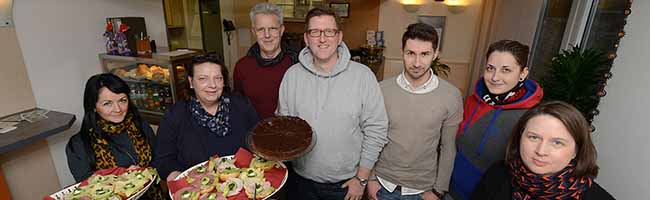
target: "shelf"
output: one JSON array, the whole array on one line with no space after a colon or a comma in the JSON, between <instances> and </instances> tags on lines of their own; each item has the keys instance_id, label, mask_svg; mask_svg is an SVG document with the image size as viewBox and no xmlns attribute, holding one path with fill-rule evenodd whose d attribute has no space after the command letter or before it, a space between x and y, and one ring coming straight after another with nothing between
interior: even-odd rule
<instances>
[{"instance_id":1,"label":"shelf","mask_svg":"<svg viewBox=\"0 0 650 200\"><path fill-rule=\"evenodd\" d=\"M164 114L163 112L153 111L148 110L140 108L139 107L139 111L142 113L148 114L151 115L163 116Z\"/></svg>"},{"instance_id":2,"label":"shelf","mask_svg":"<svg viewBox=\"0 0 650 200\"><path fill-rule=\"evenodd\" d=\"M155 81L147 79L137 80L139 79L134 79L126 77L119 77L123 80L128 83L142 84L151 85L159 85L165 87L170 87L171 84L167 82L168 83L157 81Z\"/></svg>"},{"instance_id":3,"label":"shelf","mask_svg":"<svg viewBox=\"0 0 650 200\"><path fill-rule=\"evenodd\" d=\"M135 57L115 55L109 55L105 53L99 54L100 60L107 59L111 60L124 61L138 62L142 63L162 65L168 65L170 61L173 61L181 59L190 58L199 53L195 51L173 51L171 52L165 52L153 53L151 57Z\"/></svg>"},{"instance_id":4,"label":"shelf","mask_svg":"<svg viewBox=\"0 0 650 200\"><path fill-rule=\"evenodd\" d=\"M284 18L284 22L295 23L305 23L304 18ZM342 23L346 23L348 20L348 18L339 18L340 22Z\"/></svg>"},{"instance_id":5,"label":"shelf","mask_svg":"<svg viewBox=\"0 0 650 200\"><path fill-rule=\"evenodd\" d=\"M295 22L302 23L306 22L304 20L304 18L284 18L283 21L286 22Z\"/></svg>"},{"instance_id":6,"label":"shelf","mask_svg":"<svg viewBox=\"0 0 650 200\"><path fill-rule=\"evenodd\" d=\"M163 115L165 113L150 111L142 109L138 109L140 112L142 117L149 123L155 125L159 125Z\"/></svg>"},{"instance_id":7,"label":"shelf","mask_svg":"<svg viewBox=\"0 0 650 200\"><path fill-rule=\"evenodd\" d=\"M184 26L178 25L174 25L172 26L167 26L168 29L183 29L186 27Z\"/></svg>"},{"instance_id":8,"label":"shelf","mask_svg":"<svg viewBox=\"0 0 650 200\"><path fill-rule=\"evenodd\" d=\"M150 57L130 57L114 55L100 54L99 57L105 72L114 72L119 69L128 71L119 76L129 84L131 91L131 99L141 112L141 115L151 124L158 124L165 112L172 105L179 100L185 99L187 95L186 93L187 89L186 67L190 65L192 56L199 54L201 51L193 50L181 50L168 52L163 51L154 54ZM151 75L157 79L151 80L141 76L135 76L133 70L141 64L146 64L150 71L152 65L157 65L169 72L169 76L165 76L165 81L159 80L158 73ZM183 65L184 69L176 68Z\"/></svg>"}]
</instances>

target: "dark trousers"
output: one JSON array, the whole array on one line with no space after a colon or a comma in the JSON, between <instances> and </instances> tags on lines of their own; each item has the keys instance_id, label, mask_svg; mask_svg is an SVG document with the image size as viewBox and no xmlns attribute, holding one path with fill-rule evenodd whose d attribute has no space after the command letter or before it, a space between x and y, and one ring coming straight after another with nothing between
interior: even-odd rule
<instances>
[{"instance_id":1,"label":"dark trousers","mask_svg":"<svg viewBox=\"0 0 650 200\"><path fill-rule=\"evenodd\" d=\"M402 195L401 192L401 187L398 186L393 192L390 192L382 186L378 192L376 193L378 199L383 200L421 200L423 199L421 195L420 194L412 195Z\"/></svg>"},{"instance_id":2,"label":"dark trousers","mask_svg":"<svg viewBox=\"0 0 650 200\"><path fill-rule=\"evenodd\" d=\"M334 183L319 183L303 177L299 175L294 173L296 182L296 191L289 191L289 200L344 200L348 188L341 188L345 181Z\"/></svg>"},{"instance_id":3,"label":"dark trousers","mask_svg":"<svg viewBox=\"0 0 650 200\"><path fill-rule=\"evenodd\" d=\"M279 199L282 200L299 200L297 185L298 185L297 180L297 175L293 169L292 163L288 161L287 161L283 163L287 166L288 174L287 181L285 182L283 196Z\"/></svg>"}]
</instances>

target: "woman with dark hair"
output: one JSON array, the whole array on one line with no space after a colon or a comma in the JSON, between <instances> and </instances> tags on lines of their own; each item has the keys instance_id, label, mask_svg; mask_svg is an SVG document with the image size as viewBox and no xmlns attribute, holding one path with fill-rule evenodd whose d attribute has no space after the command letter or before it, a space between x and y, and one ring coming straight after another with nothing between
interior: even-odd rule
<instances>
[{"instance_id":1,"label":"woman with dark hair","mask_svg":"<svg viewBox=\"0 0 650 200\"><path fill-rule=\"evenodd\" d=\"M542 88L534 81L527 78L529 70L527 66L529 47L516 41L506 40L501 40L490 45L486 55L486 65L483 71L483 77L476 83L474 92L465 102L463 120L457 133L456 144L457 150L451 179L449 195L457 200L467 199L485 171L496 162L504 158L506 144L514 124L525 111L540 103L543 96Z\"/></svg>"},{"instance_id":2,"label":"woman with dark hair","mask_svg":"<svg viewBox=\"0 0 650 200\"><path fill-rule=\"evenodd\" d=\"M149 124L141 118L138 110L131 101L129 95L130 90L127 84L117 76L109 73L91 76L85 86L83 106L84 106L84 116L80 131L75 135L71 137L66 147L66 153L69 167L73 176L77 182L81 182L98 170L116 167L123 167L127 168L132 166L149 167L154 157L155 147L155 136ZM159 185L151 186L144 199L159 199L163 198Z\"/></svg>"},{"instance_id":3,"label":"woman with dark hair","mask_svg":"<svg viewBox=\"0 0 650 200\"><path fill-rule=\"evenodd\" d=\"M194 56L192 64L188 69L188 79L194 96L190 99L178 102L171 107L164 116L158 130L158 135L156 156L154 163L161 177L174 178L182 171L194 165L207 160L210 156L217 155L224 156L234 154L241 147L246 147L246 138L249 132L260 119L248 99L242 96L231 94L227 68L215 54Z\"/></svg>"},{"instance_id":4,"label":"woman with dark hair","mask_svg":"<svg viewBox=\"0 0 650 200\"><path fill-rule=\"evenodd\" d=\"M544 199L615 199L593 180L598 175L598 167L596 163L597 153L591 139L588 123L579 111L571 105L558 101L554 101L542 104L530 110L523 115L514 128L507 147L506 161L496 163L485 174L472 195L472 199Z\"/></svg>"}]
</instances>

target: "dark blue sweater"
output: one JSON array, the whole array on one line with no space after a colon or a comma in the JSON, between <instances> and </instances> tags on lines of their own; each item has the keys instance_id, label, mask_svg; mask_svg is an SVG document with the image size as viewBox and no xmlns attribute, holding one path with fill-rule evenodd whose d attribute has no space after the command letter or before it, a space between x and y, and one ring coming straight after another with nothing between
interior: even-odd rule
<instances>
[{"instance_id":1,"label":"dark blue sweater","mask_svg":"<svg viewBox=\"0 0 650 200\"><path fill-rule=\"evenodd\" d=\"M165 179L173 171L183 171L194 165L207 160L210 156L217 155L221 156L232 155L241 147L246 147L246 138L251 130L259 120L258 116L247 98L239 95L231 95L230 121L231 133L223 137L210 133L208 129L199 126L192 116L189 110L189 105L187 101L179 101L170 108L164 116L157 131L157 148L153 165L157 168L161 178Z\"/></svg>"}]
</instances>

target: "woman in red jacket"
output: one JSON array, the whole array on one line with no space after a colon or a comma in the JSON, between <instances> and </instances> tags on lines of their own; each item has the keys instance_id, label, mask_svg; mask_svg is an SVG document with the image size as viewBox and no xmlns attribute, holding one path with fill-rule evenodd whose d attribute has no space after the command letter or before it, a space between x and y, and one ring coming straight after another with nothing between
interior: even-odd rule
<instances>
[{"instance_id":1,"label":"woman in red jacket","mask_svg":"<svg viewBox=\"0 0 650 200\"><path fill-rule=\"evenodd\" d=\"M450 196L457 200L467 199L485 171L496 162L504 159L507 140L515 123L524 112L538 104L542 99L543 91L536 82L527 78L529 71L527 64L529 50L527 46L516 41L502 40L491 44L486 55L487 63L483 72L483 76L476 84L474 93L465 101L463 120L459 129L456 142L457 150L450 186Z\"/></svg>"}]
</instances>

